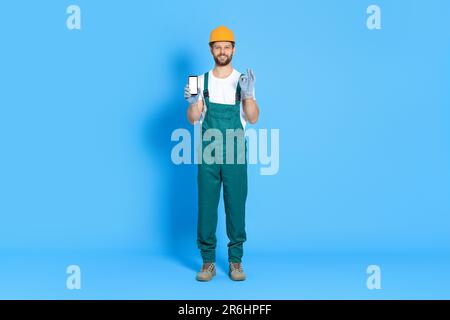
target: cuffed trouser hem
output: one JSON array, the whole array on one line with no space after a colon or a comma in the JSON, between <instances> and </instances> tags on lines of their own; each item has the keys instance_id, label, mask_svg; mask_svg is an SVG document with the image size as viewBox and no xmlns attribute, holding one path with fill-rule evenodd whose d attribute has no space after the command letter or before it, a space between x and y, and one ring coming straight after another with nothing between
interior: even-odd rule
<instances>
[{"instance_id":1,"label":"cuffed trouser hem","mask_svg":"<svg viewBox=\"0 0 450 320\"><path fill-rule=\"evenodd\" d=\"M203 255L202 253L202 257L203 263L215 263L215 256L207 255Z\"/></svg>"},{"instance_id":2,"label":"cuffed trouser hem","mask_svg":"<svg viewBox=\"0 0 450 320\"><path fill-rule=\"evenodd\" d=\"M215 263L215 260L207 259L205 260L203 260L203 264L210 263Z\"/></svg>"}]
</instances>

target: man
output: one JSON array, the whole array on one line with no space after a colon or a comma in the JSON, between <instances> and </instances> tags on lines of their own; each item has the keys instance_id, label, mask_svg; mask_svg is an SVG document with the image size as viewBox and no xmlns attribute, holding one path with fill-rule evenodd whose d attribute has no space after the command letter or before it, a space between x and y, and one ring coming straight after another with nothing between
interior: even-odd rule
<instances>
[{"instance_id":1,"label":"man","mask_svg":"<svg viewBox=\"0 0 450 320\"><path fill-rule=\"evenodd\" d=\"M197 244L200 250L203 262L202 267L196 278L200 281L209 281L216 274L215 263L216 232L221 185L223 184L227 235L229 239L228 247L229 275L232 280L238 281L245 280L245 274L242 266L243 244L246 240L245 223L245 205L247 194L247 163L245 155L246 147L244 135L245 126L247 121L253 124L257 121L259 114L259 109L255 99L254 85L255 77L252 70L248 69L246 75L242 75L232 67L231 62L236 49L234 35L232 31L224 26L220 26L211 32L209 42L210 50L215 62L214 68L210 71L199 77L199 94L191 96L188 84L185 88L185 98L189 104L187 111L188 120L193 124L200 120L201 124L202 141L200 150L202 160L198 167L198 210ZM204 137L208 136L208 132L223 133L223 155L215 154L220 148L210 154L214 159L213 163L204 158L204 151L208 150L208 143ZM235 138L240 139L245 148L239 148L239 142L234 146Z\"/></svg>"}]
</instances>

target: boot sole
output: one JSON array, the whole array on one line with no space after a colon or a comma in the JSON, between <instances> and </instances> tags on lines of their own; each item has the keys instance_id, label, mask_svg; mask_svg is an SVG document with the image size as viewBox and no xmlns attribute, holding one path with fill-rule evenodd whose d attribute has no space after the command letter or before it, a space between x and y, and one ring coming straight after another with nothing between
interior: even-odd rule
<instances>
[{"instance_id":1,"label":"boot sole","mask_svg":"<svg viewBox=\"0 0 450 320\"><path fill-rule=\"evenodd\" d=\"M232 277L229 273L229 278L234 281L242 281L246 280L246 277L237 279Z\"/></svg>"},{"instance_id":2,"label":"boot sole","mask_svg":"<svg viewBox=\"0 0 450 320\"><path fill-rule=\"evenodd\" d=\"M216 274L215 272L214 272L211 277L212 278L207 279L203 279L196 277L196 280L202 282L206 282L211 281Z\"/></svg>"}]
</instances>

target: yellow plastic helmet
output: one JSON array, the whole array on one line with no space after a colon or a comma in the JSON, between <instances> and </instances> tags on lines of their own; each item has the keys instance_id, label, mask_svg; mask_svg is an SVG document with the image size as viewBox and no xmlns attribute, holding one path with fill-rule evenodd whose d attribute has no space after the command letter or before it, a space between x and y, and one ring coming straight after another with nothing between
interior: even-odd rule
<instances>
[{"instance_id":1,"label":"yellow plastic helmet","mask_svg":"<svg viewBox=\"0 0 450 320\"><path fill-rule=\"evenodd\" d=\"M209 43L210 44L214 42L223 41L235 42L233 31L222 25L218 27L211 31Z\"/></svg>"}]
</instances>

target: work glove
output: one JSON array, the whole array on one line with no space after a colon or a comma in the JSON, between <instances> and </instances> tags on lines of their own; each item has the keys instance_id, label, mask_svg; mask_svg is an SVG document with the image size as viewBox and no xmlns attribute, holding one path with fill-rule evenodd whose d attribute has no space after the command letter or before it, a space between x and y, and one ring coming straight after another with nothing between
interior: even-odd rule
<instances>
[{"instance_id":1,"label":"work glove","mask_svg":"<svg viewBox=\"0 0 450 320\"><path fill-rule=\"evenodd\" d=\"M191 95L188 84L186 84L184 91L184 97L190 105L195 104L198 102L200 95L200 89L198 89L198 94L196 95Z\"/></svg>"},{"instance_id":2,"label":"work glove","mask_svg":"<svg viewBox=\"0 0 450 320\"><path fill-rule=\"evenodd\" d=\"M245 99L254 99L254 86L256 79L252 69L247 69L247 73L246 75L242 75L239 79L239 81L241 89L242 98Z\"/></svg>"}]
</instances>

